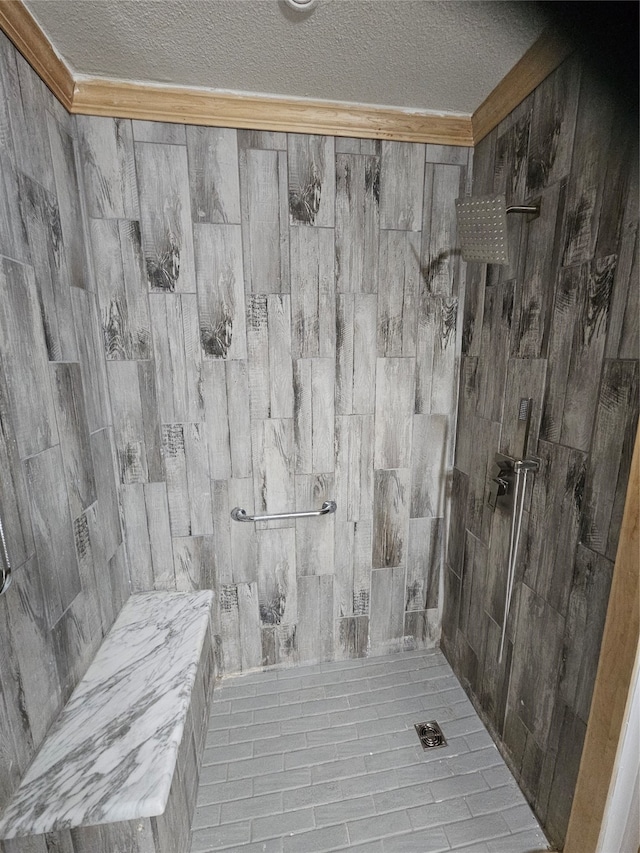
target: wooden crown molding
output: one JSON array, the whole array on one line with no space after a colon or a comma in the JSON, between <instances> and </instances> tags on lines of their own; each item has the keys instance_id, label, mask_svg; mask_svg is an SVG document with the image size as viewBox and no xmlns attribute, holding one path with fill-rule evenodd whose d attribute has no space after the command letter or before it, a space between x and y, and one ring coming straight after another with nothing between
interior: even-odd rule
<instances>
[{"instance_id":1,"label":"wooden crown molding","mask_svg":"<svg viewBox=\"0 0 640 853\"><path fill-rule=\"evenodd\" d=\"M71 112L77 113L192 124L369 138L463 146L473 145L470 117L409 112L399 109L366 106L344 103L224 94L194 88L162 86L95 78L77 79Z\"/></svg>"},{"instance_id":2,"label":"wooden crown molding","mask_svg":"<svg viewBox=\"0 0 640 853\"><path fill-rule=\"evenodd\" d=\"M575 50L575 46L571 44L554 30L548 28L543 33L476 110L471 117L474 145L478 143L518 106L550 74Z\"/></svg>"},{"instance_id":3,"label":"wooden crown molding","mask_svg":"<svg viewBox=\"0 0 640 853\"><path fill-rule=\"evenodd\" d=\"M546 31L498 85L472 116L436 114L346 103L224 94L202 89L133 82L94 77L74 77L55 51L47 37L21 0L0 0L0 27L67 110L72 113L204 125L369 138L463 146L475 145L504 118L571 53L572 48L555 33Z\"/></svg>"},{"instance_id":4,"label":"wooden crown molding","mask_svg":"<svg viewBox=\"0 0 640 853\"><path fill-rule=\"evenodd\" d=\"M55 51L49 40L21 0L1 0L0 5L0 27L38 75L67 110L71 111L74 94L74 80L69 69L62 61Z\"/></svg>"}]
</instances>

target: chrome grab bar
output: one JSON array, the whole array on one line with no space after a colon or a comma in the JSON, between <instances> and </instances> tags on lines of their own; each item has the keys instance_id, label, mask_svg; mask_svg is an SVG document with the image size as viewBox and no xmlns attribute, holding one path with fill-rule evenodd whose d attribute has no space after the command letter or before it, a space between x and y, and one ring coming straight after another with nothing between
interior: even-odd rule
<instances>
[{"instance_id":1,"label":"chrome grab bar","mask_svg":"<svg viewBox=\"0 0 640 853\"><path fill-rule=\"evenodd\" d=\"M338 504L334 501L325 501L320 510L273 514L257 516L247 515L245 510L239 507L235 507L231 512L231 516L233 520L243 522L250 522L265 521L314 517L330 514L335 512Z\"/></svg>"},{"instance_id":2,"label":"chrome grab bar","mask_svg":"<svg viewBox=\"0 0 640 853\"><path fill-rule=\"evenodd\" d=\"M1 569L2 575L0 583L0 596L7 591L11 583L11 565L2 520L0 517L0 544L2 552L2 562L3 564Z\"/></svg>"}]
</instances>

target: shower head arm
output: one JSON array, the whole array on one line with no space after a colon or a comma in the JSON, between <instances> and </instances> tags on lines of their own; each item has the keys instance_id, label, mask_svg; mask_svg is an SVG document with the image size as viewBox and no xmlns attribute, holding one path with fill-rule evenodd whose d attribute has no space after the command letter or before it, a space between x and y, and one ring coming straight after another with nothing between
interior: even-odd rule
<instances>
[{"instance_id":1,"label":"shower head arm","mask_svg":"<svg viewBox=\"0 0 640 853\"><path fill-rule=\"evenodd\" d=\"M513 205L506 208L506 213L520 213L535 214L539 214L540 210L540 203L532 205Z\"/></svg>"}]
</instances>

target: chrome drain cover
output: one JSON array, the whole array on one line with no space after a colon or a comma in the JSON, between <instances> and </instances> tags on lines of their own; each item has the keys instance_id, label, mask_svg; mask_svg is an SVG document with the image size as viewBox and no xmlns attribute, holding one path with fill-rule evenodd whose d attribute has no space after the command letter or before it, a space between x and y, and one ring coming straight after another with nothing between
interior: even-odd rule
<instances>
[{"instance_id":1,"label":"chrome drain cover","mask_svg":"<svg viewBox=\"0 0 640 853\"><path fill-rule=\"evenodd\" d=\"M436 720L432 721L415 724L415 728L422 746L424 750L446 746L447 742L439 725Z\"/></svg>"}]
</instances>

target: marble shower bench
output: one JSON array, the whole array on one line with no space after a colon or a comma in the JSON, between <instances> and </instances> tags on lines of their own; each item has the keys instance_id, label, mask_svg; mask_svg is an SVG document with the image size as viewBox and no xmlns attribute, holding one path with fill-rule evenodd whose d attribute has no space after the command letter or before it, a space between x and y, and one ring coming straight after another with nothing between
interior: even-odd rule
<instances>
[{"instance_id":1,"label":"marble shower bench","mask_svg":"<svg viewBox=\"0 0 640 853\"><path fill-rule=\"evenodd\" d=\"M187 853L190 841L190 822L194 807L214 677L213 648L210 624L212 591L192 593L154 592L135 594L128 599L86 673L51 728L0 820L0 836L8 853L26 850L72 849L78 853ZM41 836L42 846L37 846L35 836Z\"/></svg>"}]
</instances>

